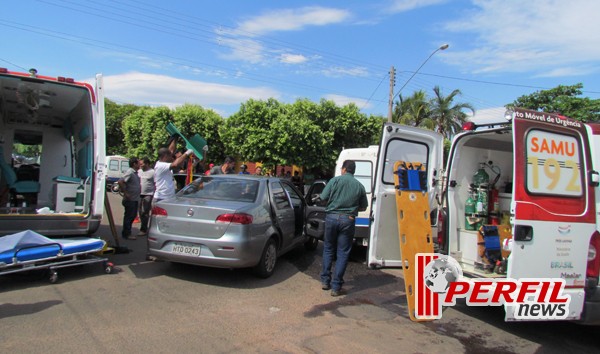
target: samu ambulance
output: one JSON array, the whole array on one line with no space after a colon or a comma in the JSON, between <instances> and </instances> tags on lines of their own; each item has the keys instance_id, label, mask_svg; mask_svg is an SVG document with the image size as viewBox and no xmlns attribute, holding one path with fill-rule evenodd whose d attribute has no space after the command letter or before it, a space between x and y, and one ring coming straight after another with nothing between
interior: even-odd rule
<instances>
[{"instance_id":1,"label":"samu ambulance","mask_svg":"<svg viewBox=\"0 0 600 354\"><path fill-rule=\"evenodd\" d=\"M0 235L7 235L29 229L47 236L90 235L98 229L103 214L105 190L105 127L104 98L101 75L96 76L95 87L87 83L77 82L71 78L42 76L33 68L28 73L12 72L0 67ZM20 150L36 155L34 159L18 159Z\"/></svg>"},{"instance_id":2,"label":"samu ambulance","mask_svg":"<svg viewBox=\"0 0 600 354\"><path fill-rule=\"evenodd\" d=\"M598 285L600 271L599 188L598 164L600 160L600 124L579 122L560 115L520 109L507 112L507 119L500 124L478 127L469 121L462 132L453 138L445 170L442 166L442 137L437 133L389 123L384 124L378 155L372 201L372 220L367 264L372 268L409 267L413 261L400 252L400 242L420 244L437 242L440 252L451 256L458 261L464 275L471 278L516 279L552 278L565 280L563 293L570 296L566 319L588 324L600 324L600 289ZM412 240L410 235L399 235L393 165L398 160L424 163L427 182L427 199L439 202L440 214L437 235L427 233L425 241ZM506 306L506 321L521 321L522 317Z\"/></svg>"}]
</instances>

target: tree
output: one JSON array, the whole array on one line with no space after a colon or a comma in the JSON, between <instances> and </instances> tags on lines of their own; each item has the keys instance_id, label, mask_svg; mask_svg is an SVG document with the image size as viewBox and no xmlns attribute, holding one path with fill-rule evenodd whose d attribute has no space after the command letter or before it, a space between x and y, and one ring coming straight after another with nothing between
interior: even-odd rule
<instances>
[{"instance_id":1,"label":"tree","mask_svg":"<svg viewBox=\"0 0 600 354\"><path fill-rule=\"evenodd\" d=\"M600 99L592 99L585 97L579 97L582 93L583 84L579 83L575 85L567 86L560 85L552 89L538 91L532 94L519 97L512 103L507 105L507 109L517 107L541 111L551 113L558 113L580 121L589 122L600 121Z\"/></svg>"},{"instance_id":2,"label":"tree","mask_svg":"<svg viewBox=\"0 0 600 354\"><path fill-rule=\"evenodd\" d=\"M121 155L126 154L126 148L124 142L124 134L122 124L126 117L138 109L138 106L131 104L120 105L108 99L105 99L105 116L106 138L106 150L107 155Z\"/></svg>"},{"instance_id":3,"label":"tree","mask_svg":"<svg viewBox=\"0 0 600 354\"><path fill-rule=\"evenodd\" d=\"M418 127L423 127L429 129L434 129L434 123L431 119L431 108L425 92L426 91L420 90L414 92L412 96L410 96L405 99L400 95L395 107L393 117L393 121L401 124Z\"/></svg>"},{"instance_id":4,"label":"tree","mask_svg":"<svg viewBox=\"0 0 600 354\"><path fill-rule=\"evenodd\" d=\"M157 153L159 148L166 145L169 135L166 129L166 125L173 120L172 111L167 107L141 107L125 118L123 122L124 140L127 151L127 156L137 156L142 157L147 156L151 159L156 160L158 156Z\"/></svg>"},{"instance_id":5,"label":"tree","mask_svg":"<svg viewBox=\"0 0 600 354\"><path fill-rule=\"evenodd\" d=\"M261 162L269 166L278 165L275 143L276 140L275 135L271 130L272 123L285 113L285 106L281 104L276 100L271 98L266 101L256 100L251 99L241 105L240 110L228 118L225 123L219 130L219 135L223 143L227 153L238 156L245 160Z\"/></svg>"},{"instance_id":6,"label":"tree","mask_svg":"<svg viewBox=\"0 0 600 354\"><path fill-rule=\"evenodd\" d=\"M447 96L443 95L439 86L435 86L433 89L435 96L430 102L431 108L431 118L435 123L435 131L441 134L448 139L461 130L462 124L467 121L467 114L463 111L466 109L471 110L473 114L475 111L472 105L467 103L454 103L454 99L462 93L457 89L453 91Z\"/></svg>"},{"instance_id":7,"label":"tree","mask_svg":"<svg viewBox=\"0 0 600 354\"><path fill-rule=\"evenodd\" d=\"M316 124L320 126L323 131L327 131L333 133L331 149L331 154L328 155L323 167L330 169L334 167L336 159L342 149L346 148L365 147L377 143L380 136L383 122L383 117L371 116L367 117L365 114L361 113L358 107L352 103L339 107L332 101L322 99L315 114L309 118Z\"/></svg>"},{"instance_id":8,"label":"tree","mask_svg":"<svg viewBox=\"0 0 600 354\"><path fill-rule=\"evenodd\" d=\"M173 112L173 123L186 138L190 139L193 135L197 134L206 140L209 149L205 160L217 163L221 163L224 159L225 155L225 147L219 135L219 129L225 122L222 117L212 110L207 110L198 105L186 104L176 108Z\"/></svg>"}]
</instances>

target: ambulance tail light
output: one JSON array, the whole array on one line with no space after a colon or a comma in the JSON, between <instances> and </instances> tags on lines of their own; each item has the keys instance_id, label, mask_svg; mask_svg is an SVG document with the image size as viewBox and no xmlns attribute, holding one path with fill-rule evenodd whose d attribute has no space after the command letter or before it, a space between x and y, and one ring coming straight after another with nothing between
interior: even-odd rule
<instances>
[{"instance_id":1,"label":"ambulance tail light","mask_svg":"<svg viewBox=\"0 0 600 354\"><path fill-rule=\"evenodd\" d=\"M600 233L596 232L592 236L589 246L588 253L588 258L586 275L587 277L598 278L600 275Z\"/></svg>"}]
</instances>

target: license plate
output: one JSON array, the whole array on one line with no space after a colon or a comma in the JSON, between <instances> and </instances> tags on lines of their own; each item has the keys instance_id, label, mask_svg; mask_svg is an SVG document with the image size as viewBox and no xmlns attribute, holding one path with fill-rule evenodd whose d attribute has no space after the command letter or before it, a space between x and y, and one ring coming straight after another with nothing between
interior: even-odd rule
<instances>
[{"instance_id":1,"label":"license plate","mask_svg":"<svg viewBox=\"0 0 600 354\"><path fill-rule=\"evenodd\" d=\"M202 247L193 245L177 243L174 243L172 248L172 252L177 254L181 254L195 256L200 256L201 254L201 248Z\"/></svg>"}]
</instances>

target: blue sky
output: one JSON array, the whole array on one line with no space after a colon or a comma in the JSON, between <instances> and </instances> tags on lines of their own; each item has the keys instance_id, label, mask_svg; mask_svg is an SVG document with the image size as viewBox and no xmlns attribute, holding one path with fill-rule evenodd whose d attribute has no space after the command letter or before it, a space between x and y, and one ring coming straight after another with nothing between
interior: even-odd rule
<instances>
[{"instance_id":1,"label":"blue sky","mask_svg":"<svg viewBox=\"0 0 600 354\"><path fill-rule=\"evenodd\" d=\"M445 95L458 88L463 93L456 101L471 103L480 117L503 116L503 106L520 96L556 86L584 83L584 96L600 99L600 0L453 0L289 1L103 0L3 0L0 15L0 66L17 72L35 68L43 75L72 77L81 81L90 81L96 73L104 74L107 97L119 103L177 106L186 103L198 104L214 110L225 117L235 113L245 100L274 98L288 104L302 97L317 102L324 97L342 105L353 101L365 113L387 116L391 65L396 69L395 95L422 63L427 62L400 92L405 97L421 89L431 96L434 85L440 86ZM448 49L431 54L444 43L450 44Z\"/></svg>"}]
</instances>

